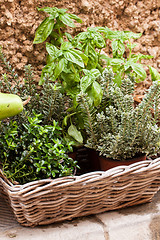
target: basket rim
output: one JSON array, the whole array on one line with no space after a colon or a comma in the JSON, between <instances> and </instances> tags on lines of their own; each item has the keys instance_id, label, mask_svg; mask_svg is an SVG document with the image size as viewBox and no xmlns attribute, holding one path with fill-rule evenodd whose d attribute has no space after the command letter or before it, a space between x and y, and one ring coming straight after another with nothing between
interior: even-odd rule
<instances>
[{"instance_id":1,"label":"basket rim","mask_svg":"<svg viewBox=\"0 0 160 240\"><path fill-rule=\"evenodd\" d=\"M24 184L17 184L13 183L8 179L6 177L1 169L0 170L0 182L6 186L8 188L12 188L24 190L29 187L33 187L37 185L40 187L44 187L44 184L48 184L55 187L62 187L79 183L87 184L88 183L92 183L98 180L98 179L119 177L124 174L135 174L133 173L139 174L142 172L147 171L151 171L149 170L153 169L157 170L160 169L160 157L159 157L155 159L154 160L150 159L131 164L127 166L125 165L115 167L110 169L106 171L96 171L83 174L79 176L68 176L52 179L42 179L29 182L28 182Z\"/></svg>"}]
</instances>

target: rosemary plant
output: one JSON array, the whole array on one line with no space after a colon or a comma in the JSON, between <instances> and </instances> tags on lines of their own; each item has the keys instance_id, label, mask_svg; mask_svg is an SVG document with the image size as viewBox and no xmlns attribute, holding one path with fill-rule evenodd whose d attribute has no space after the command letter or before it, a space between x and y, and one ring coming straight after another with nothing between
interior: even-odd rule
<instances>
[{"instance_id":1,"label":"rosemary plant","mask_svg":"<svg viewBox=\"0 0 160 240\"><path fill-rule=\"evenodd\" d=\"M62 126L62 121L66 114L66 110L70 105L70 100L63 92L62 86L58 86L57 83L52 82L47 74L44 76L45 82L43 86L38 86L38 85L34 78L34 72L32 66L30 65L25 66L24 71L24 78L20 79L18 75L12 67L12 65L7 61L1 48L0 49L0 62L3 67L5 72L0 79L0 91L6 93L10 93L19 95L22 99L24 101L29 98L30 99L27 105L25 105L25 110L19 115L14 117L14 120L17 120L20 125L26 121L29 116L33 115L33 112L43 115L43 119L42 124L52 124L53 120L58 121Z\"/></svg>"}]
</instances>

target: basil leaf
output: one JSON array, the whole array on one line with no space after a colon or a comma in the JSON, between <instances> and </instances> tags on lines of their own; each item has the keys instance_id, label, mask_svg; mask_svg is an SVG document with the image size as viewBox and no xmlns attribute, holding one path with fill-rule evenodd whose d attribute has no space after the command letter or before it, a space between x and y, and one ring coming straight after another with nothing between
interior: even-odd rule
<instances>
[{"instance_id":1,"label":"basil leaf","mask_svg":"<svg viewBox=\"0 0 160 240\"><path fill-rule=\"evenodd\" d=\"M130 67L132 67L130 66L134 63L133 60L131 60L127 61L124 65L124 69L125 71Z\"/></svg>"},{"instance_id":2,"label":"basil leaf","mask_svg":"<svg viewBox=\"0 0 160 240\"><path fill-rule=\"evenodd\" d=\"M103 95L102 90L98 82L94 81L92 85L92 94L94 98L94 105L97 106L101 103L102 97Z\"/></svg>"},{"instance_id":3,"label":"basil leaf","mask_svg":"<svg viewBox=\"0 0 160 240\"><path fill-rule=\"evenodd\" d=\"M84 76L81 78L80 87L83 92L86 92L87 88L92 84L93 80L91 77L92 76L87 76L89 75L85 76Z\"/></svg>"},{"instance_id":4,"label":"basil leaf","mask_svg":"<svg viewBox=\"0 0 160 240\"><path fill-rule=\"evenodd\" d=\"M113 57L118 57L116 56L121 57L122 57L125 51L125 46L121 40L114 40L111 45L112 45L113 55Z\"/></svg>"},{"instance_id":5,"label":"basil leaf","mask_svg":"<svg viewBox=\"0 0 160 240\"><path fill-rule=\"evenodd\" d=\"M72 44L69 42L63 42L61 46L61 50L68 50L73 48Z\"/></svg>"},{"instance_id":6,"label":"basil leaf","mask_svg":"<svg viewBox=\"0 0 160 240\"><path fill-rule=\"evenodd\" d=\"M56 8L58 9L58 13L62 13L62 14L66 13L67 9L63 9L63 8L60 9Z\"/></svg>"},{"instance_id":7,"label":"basil leaf","mask_svg":"<svg viewBox=\"0 0 160 240\"><path fill-rule=\"evenodd\" d=\"M133 70L140 78L144 80L145 79L147 75L146 76L146 72L143 67L142 64L134 63L132 63L131 66Z\"/></svg>"},{"instance_id":8,"label":"basil leaf","mask_svg":"<svg viewBox=\"0 0 160 240\"><path fill-rule=\"evenodd\" d=\"M35 36L33 43L34 44L36 44L44 42L51 33L53 29L54 25L54 19L52 19L48 17L39 25L39 26L36 31Z\"/></svg>"},{"instance_id":9,"label":"basil leaf","mask_svg":"<svg viewBox=\"0 0 160 240\"><path fill-rule=\"evenodd\" d=\"M76 49L72 49L72 51L79 55L82 59L85 65L86 64L88 63L88 57L81 51Z\"/></svg>"},{"instance_id":10,"label":"basil leaf","mask_svg":"<svg viewBox=\"0 0 160 240\"><path fill-rule=\"evenodd\" d=\"M66 61L63 57L58 63L55 69L54 74L55 78L57 79L57 78L61 73L64 69L66 65Z\"/></svg>"},{"instance_id":11,"label":"basil leaf","mask_svg":"<svg viewBox=\"0 0 160 240\"><path fill-rule=\"evenodd\" d=\"M73 27L74 29L75 25L74 23L69 16L70 15L66 13L64 14L59 14L59 19L66 25L70 27Z\"/></svg>"},{"instance_id":12,"label":"basil leaf","mask_svg":"<svg viewBox=\"0 0 160 240\"><path fill-rule=\"evenodd\" d=\"M124 31L124 40L128 40L132 38L135 39L137 39L141 37L142 35L142 33L134 33L130 31Z\"/></svg>"},{"instance_id":13,"label":"basil leaf","mask_svg":"<svg viewBox=\"0 0 160 240\"><path fill-rule=\"evenodd\" d=\"M122 80L121 73L119 72L115 74L114 81L117 85L119 88L121 86Z\"/></svg>"},{"instance_id":14,"label":"basil leaf","mask_svg":"<svg viewBox=\"0 0 160 240\"><path fill-rule=\"evenodd\" d=\"M124 60L116 58L111 58L109 59L109 63L111 66L118 65L122 65L124 62Z\"/></svg>"},{"instance_id":15,"label":"basil leaf","mask_svg":"<svg viewBox=\"0 0 160 240\"><path fill-rule=\"evenodd\" d=\"M160 79L160 75L157 70L158 69L152 68L154 67L149 66L149 69L151 76L152 81L156 81Z\"/></svg>"},{"instance_id":16,"label":"basil leaf","mask_svg":"<svg viewBox=\"0 0 160 240\"><path fill-rule=\"evenodd\" d=\"M78 54L71 50L64 52L64 57L69 61L74 63L83 68L84 68L84 64L82 59Z\"/></svg>"},{"instance_id":17,"label":"basil leaf","mask_svg":"<svg viewBox=\"0 0 160 240\"><path fill-rule=\"evenodd\" d=\"M47 42L46 45L46 49L49 55L51 56L52 60L53 60L62 55L62 51L57 48L57 47L52 44Z\"/></svg>"},{"instance_id":18,"label":"basil leaf","mask_svg":"<svg viewBox=\"0 0 160 240\"><path fill-rule=\"evenodd\" d=\"M49 14L53 15L57 12L57 8L53 7L54 8L49 7L46 7L42 8L38 8L37 7L38 11L43 11Z\"/></svg>"},{"instance_id":19,"label":"basil leaf","mask_svg":"<svg viewBox=\"0 0 160 240\"><path fill-rule=\"evenodd\" d=\"M99 33L95 33L93 36L95 46L100 49L105 47L105 41L101 34Z\"/></svg>"},{"instance_id":20,"label":"basil leaf","mask_svg":"<svg viewBox=\"0 0 160 240\"><path fill-rule=\"evenodd\" d=\"M76 140L77 142L82 143L83 143L83 138L80 131L77 130L76 126L74 126L73 124L69 126L71 127L68 128L68 134Z\"/></svg>"},{"instance_id":21,"label":"basil leaf","mask_svg":"<svg viewBox=\"0 0 160 240\"><path fill-rule=\"evenodd\" d=\"M98 78L101 74L99 70L97 69L91 69L90 72L93 77L94 75L94 79Z\"/></svg>"},{"instance_id":22,"label":"basil leaf","mask_svg":"<svg viewBox=\"0 0 160 240\"><path fill-rule=\"evenodd\" d=\"M74 14L69 14L70 18L75 20L79 23L83 23L83 22L79 17Z\"/></svg>"},{"instance_id":23,"label":"basil leaf","mask_svg":"<svg viewBox=\"0 0 160 240\"><path fill-rule=\"evenodd\" d=\"M139 54L138 57L139 55L139 59L151 59L155 57L151 55L147 55Z\"/></svg>"},{"instance_id":24,"label":"basil leaf","mask_svg":"<svg viewBox=\"0 0 160 240\"><path fill-rule=\"evenodd\" d=\"M139 55L133 54L131 56L131 60L135 62L139 61L137 60L146 59L151 59L154 57L150 55L137 54Z\"/></svg>"},{"instance_id":25,"label":"basil leaf","mask_svg":"<svg viewBox=\"0 0 160 240\"><path fill-rule=\"evenodd\" d=\"M139 59L139 55L133 54L132 53L130 61L135 62L136 63Z\"/></svg>"},{"instance_id":26,"label":"basil leaf","mask_svg":"<svg viewBox=\"0 0 160 240\"><path fill-rule=\"evenodd\" d=\"M82 41L83 42L87 39L88 35L88 33L86 32L83 32L79 33L75 38L76 43L77 42Z\"/></svg>"},{"instance_id":27,"label":"basil leaf","mask_svg":"<svg viewBox=\"0 0 160 240\"><path fill-rule=\"evenodd\" d=\"M120 31L113 31L109 29L107 29L108 33L107 32L108 36L108 39L113 40L111 39L116 39L116 41L121 40L122 40L122 35Z\"/></svg>"},{"instance_id":28,"label":"basil leaf","mask_svg":"<svg viewBox=\"0 0 160 240\"><path fill-rule=\"evenodd\" d=\"M106 60L105 61L107 65L108 65L111 58L104 54L102 54L100 55L100 59Z\"/></svg>"},{"instance_id":29,"label":"basil leaf","mask_svg":"<svg viewBox=\"0 0 160 240\"><path fill-rule=\"evenodd\" d=\"M95 68L96 68L96 67L98 63L98 55L94 48L90 45L88 47L88 57L89 59L87 67L90 69Z\"/></svg>"},{"instance_id":30,"label":"basil leaf","mask_svg":"<svg viewBox=\"0 0 160 240\"><path fill-rule=\"evenodd\" d=\"M83 70L84 74L89 76L90 74L90 70L84 69Z\"/></svg>"},{"instance_id":31,"label":"basil leaf","mask_svg":"<svg viewBox=\"0 0 160 240\"><path fill-rule=\"evenodd\" d=\"M71 42L73 41L72 35L71 37L71 34L70 34L66 32L65 31L65 35L70 43Z\"/></svg>"}]
</instances>

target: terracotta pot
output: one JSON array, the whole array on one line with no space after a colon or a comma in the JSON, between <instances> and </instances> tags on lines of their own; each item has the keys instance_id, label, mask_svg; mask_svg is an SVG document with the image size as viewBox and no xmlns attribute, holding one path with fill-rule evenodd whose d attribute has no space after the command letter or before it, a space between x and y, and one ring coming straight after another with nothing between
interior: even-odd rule
<instances>
[{"instance_id":1,"label":"terracotta pot","mask_svg":"<svg viewBox=\"0 0 160 240\"><path fill-rule=\"evenodd\" d=\"M144 154L141 155L130 159L127 159L123 161L116 160L108 158L102 157L104 156L99 156L100 169L103 171L109 170L110 169L114 167L125 165L127 165L127 166L134 163L141 161L146 160L146 155Z\"/></svg>"}]
</instances>

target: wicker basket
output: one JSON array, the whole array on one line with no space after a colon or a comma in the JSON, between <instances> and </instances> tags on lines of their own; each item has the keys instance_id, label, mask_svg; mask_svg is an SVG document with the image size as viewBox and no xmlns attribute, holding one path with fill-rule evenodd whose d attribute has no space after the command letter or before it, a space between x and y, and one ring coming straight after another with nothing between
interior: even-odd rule
<instances>
[{"instance_id":1,"label":"wicker basket","mask_svg":"<svg viewBox=\"0 0 160 240\"><path fill-rule=\"evenodd\" d=\"M2 171L0 171L0 190L4 197L10 204L16 217L18 222L24 226L33 226L47 224L71 219L77 217L100 213L110 210L118 209L151 201L151 200L154 195L160 188L160 158L152 160L148 160L127 166L122 166L111 169L105 172L100 171L98 172L93 172L79 176L73 177L65 177L57 179L48 179L31 182L23 185L14 185L4 177Z\"/></svg>"}]
</instances>

